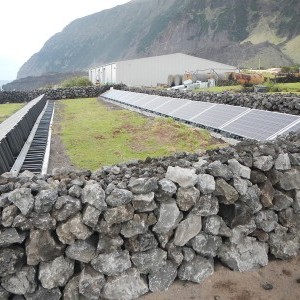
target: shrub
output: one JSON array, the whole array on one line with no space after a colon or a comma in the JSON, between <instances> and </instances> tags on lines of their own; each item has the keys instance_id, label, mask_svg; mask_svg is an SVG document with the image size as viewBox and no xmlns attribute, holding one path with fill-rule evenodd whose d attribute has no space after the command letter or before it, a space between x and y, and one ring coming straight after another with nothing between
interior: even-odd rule
<instances>
[{"instance_id":1,"label":"shrub","mask_svg":"<svg viewBox=\"0 0 300 300\"><path fill-rule=\"evenodd\" d=\"M77 77L73 77L65 80L59 85L63 88L78 87L90 86L94 85L92 83L87 77L83 76L75 76Z\"/></svg>"}]
</instances>

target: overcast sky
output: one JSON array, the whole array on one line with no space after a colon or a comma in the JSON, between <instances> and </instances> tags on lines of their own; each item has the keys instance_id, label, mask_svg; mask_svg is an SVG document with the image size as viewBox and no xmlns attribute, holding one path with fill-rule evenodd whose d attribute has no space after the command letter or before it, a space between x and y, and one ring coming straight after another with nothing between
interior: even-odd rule
<instances>
[{"instance_id":1,"label":"overcast sky","mask_svg":"<svg viewBox=\"0 0 300 300\"><path fill-rule=\"evenodd\" d=\"M23 63L25 63L34 53L38 52L49 38L56 33L62 31L65 26L75 19L112 7L129 2L129 0L3 0L0 4L0 9L1 13L0 20L0 80L12 80L16 78L17 72Z\"/></svg>"}]
</instances>

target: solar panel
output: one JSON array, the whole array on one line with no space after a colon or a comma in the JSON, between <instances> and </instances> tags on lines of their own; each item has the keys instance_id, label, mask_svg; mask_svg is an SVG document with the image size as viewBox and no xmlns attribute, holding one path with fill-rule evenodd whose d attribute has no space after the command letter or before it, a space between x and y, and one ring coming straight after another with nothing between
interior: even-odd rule
<instances>
[{"instance_id":1,"label":"solar panel","mask_svg":"<svg viewBox=\"0 0 300 300\"><path fill-rule=\"evenodd\" d=\"M186 103L187 100L186 99L172 98L171 98L172 100L167 102L163 105L156 108L155 111L156 111L162 114L168 115L173 111Z\"/></svg>"},{"instance_id":2,"label":"solar panel","mask_svg":"<svg viewBox=\"0 0 300 300\"><path fill-rule=\"evenodd\" d=\"M167 97L115 90L110 90L101 95L104 97L137 107L143 109L148 110L195 123L205 126L220 130L243 137L259 140L266 140L275 138L277 135L300 129L300 117L298 116L247 108L244 107L196 101L185 99Z\"/></svg>"},{"instance_id":3,"label":"solar panel","mask_svg":"<svg viewBox=\"0 0 300 300\"><path fill-rule=\"evenodd\" d=\"M214 104L207 102L193 101L189 101L186 106L181 107L181 109L177 110L174 111L169 114L173 117L189 121L195 116L199 114L205 110L213 106L214 106Z\"/></svg>"},{"instance_id":4,"label":"solar panel","mask_svg":"<svg viewBox=\"0 0 300 300\"><path fill-rule=\"evenodd\" d=\"M298 116L279 113L259 110L253 109L243 116L224 127L223 130L243 137L259 140L266 140L287 126L291 124L299 118Z\"/></svg>"},{"instance_id":5,"label":"solar panel","mask_svg":"<svg viewBox=\"0 0 300 300\"><path fill-rule=\"evenodd\" d=\"M249 108L246 108L237 106L233 106L221 104L217 104L212 107L204 112L193 119L193 122L198 123L202 125L214 128L219 129L224 125L229 122L233 119L237 117L241 114L249 110Z\"/></svg>"}]
</instances>

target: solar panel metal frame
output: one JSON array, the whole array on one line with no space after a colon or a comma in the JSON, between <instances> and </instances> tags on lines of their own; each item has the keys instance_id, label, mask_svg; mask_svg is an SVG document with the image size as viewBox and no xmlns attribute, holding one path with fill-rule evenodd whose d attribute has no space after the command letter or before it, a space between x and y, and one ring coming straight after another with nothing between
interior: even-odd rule
<instances>
[{"instance_id":1,"label":"solar panel metal frame","mask_svg":"<svg viewBox=\"0 0 300 300\"><path fill-rule=\"evenodd\" d=\"M172 101L170 101L161 106L158 107L154 110L157 112L161 114L167 115L171 115L169 113L173 111L186 103L186 99L178 98L172 98Z\"/></svg>"}]
</instances>

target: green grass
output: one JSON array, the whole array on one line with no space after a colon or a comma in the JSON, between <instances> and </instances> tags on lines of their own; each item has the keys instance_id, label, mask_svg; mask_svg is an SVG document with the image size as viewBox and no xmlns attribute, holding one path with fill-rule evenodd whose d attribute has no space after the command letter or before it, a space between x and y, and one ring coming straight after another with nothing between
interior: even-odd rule
<instances>
[{"instance_id":1,"label":"green grass","mask_svg":"<svg viewBox=\"0 0 300 300\"><path fill-rule=\"evenodd\" d=\"M233 91L238 92L242 90L242 86L240 85L236 85L234 86L220 86L212 87L205 89L196 89L193 91L198 92L218 92Z\"/></svg>"},{"instance_id":2,"label":"green grass","mask_svg":"<svg viewBox=\"0 0 300 300\"><path fill-rule=\"evenodd\" d=\"M24 104L22 103L11 103L7 104L0 104L0 123L2 122L10 116L21 108Z\"/></svg>"},{"instance_id":3,"label":"green grass","mask_svg":"<svg viewBox=\"0 0 300 300\"><path fill-rule=\"evenodd\" d=\"M177 151L195 152L205 149L209 149L224 145L211 137L206 130L196 129L174 121L172 119L158 118L147 118L137 113L121 109L113 110L96 99L90 98L91 99L60 100L58 104L61 123L60 133L68 154L72 162L76 167L94 170L102 166L115 164L133 159L144 159L149 156L154 157L169 155Z\"/></svg>"},{"instance_id":4,"label":"green grass","mask_svg":"<svg viewBox=\"0 0 300 300\"><path fill-rule=\"evenodd\" d=\"M270 92L274 92L289 93L300 93L300 82L296 83L278 83L274 84L269 82L265 84L265 85L269 86L270 90Z\"/></svg>"}]
</instances>

